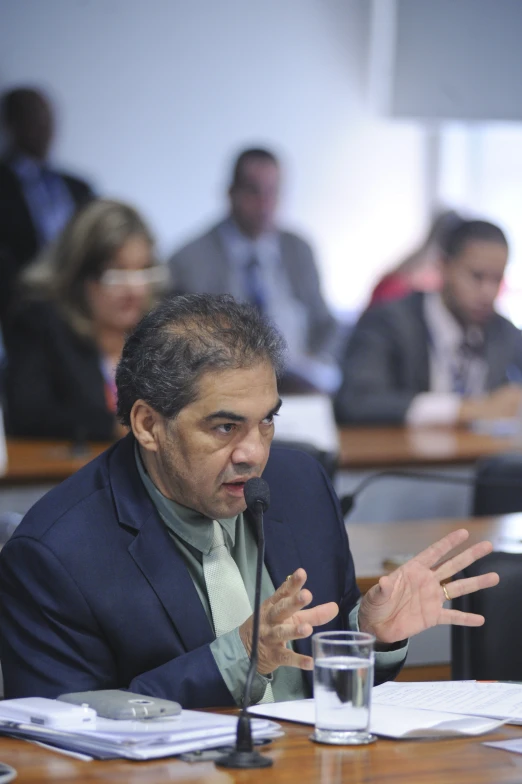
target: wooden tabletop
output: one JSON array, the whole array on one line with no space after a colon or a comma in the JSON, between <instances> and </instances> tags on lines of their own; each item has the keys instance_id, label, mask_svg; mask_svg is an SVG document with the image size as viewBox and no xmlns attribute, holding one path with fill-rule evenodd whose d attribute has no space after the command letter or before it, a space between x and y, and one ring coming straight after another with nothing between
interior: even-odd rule
<instances>
[{"instance_id":1,"label":"wooden tabletop","mask_svg":"<svg viewBox=\"0 0 522 784\"><path fill-rule=\"evenodd\" d=\"M478 434L462 429L413 429L389 428L344 428L340 430L340 468L348 470L387 469L404 466L431 466L470 463L485 455L508 451L521 447L509 438L495 438ZM77 445L61 441L30 440L9 438L7 442L8 462L7 472L0 480L4 484L31 484L61 481L69 476L108 447L108 443L89 443Z\"/></svg>"},{"instance_id":2,"label":"wooden tabletop","mask_svg":"<svg viewBox=\"0 0 522 784\"><path fill-rule=\"evenodd\" d=\"M346 524L359 587L363 593L378 581L379 577L394 568L393 564L386 566L385 561L414 555L457 528L466 528L470 533L469 544L486 539L492 541L495 549L522 553L522 513L495 517L461 518L385 523L350 523L348 519Z\"/></svg>"},{"instance_id":3,"label":"wooden tabletop","mask_svg":"<svg viewBox=\"0 0 522 784\"><path fill-rule=\"evenodd\" d=\"M313 743L308 739L312 727L282 722L286 734L266 747L266 752L274 761L273 767L264 770L242 771L219 769L212 763L185 763L171 758L152 762L96 761L80 761L19 740L0 739L0 759L18 770L17 784L38 784L64 782L87 784L94 782L109 782L113 784L164 784L169 781L194 784L250 784L262 782L269 784L400 784L407 781L416 784L520 784L522 756L483 746L482 741L522 738L522 727L506 727L496 733L474 739L435 741L392 741L380 739L373 746L355 748L326 746Z\"/></svg>"},{"instance_id":4,"label":"wooden tabletop","mask_svg":"<svg viewBox=\"0 0 522 784\"><path fill-rule=\"evenodd\" d=\"M74 445L69 442L59 441L46 441L16 439L8 438L7 443L8 466L6 474L0 478L0 482L4 484L24 484L44 482L59 482L68 477L107 448L109 445L105 443L88 443L81 445Z\"/></svg>"},{"instance_id":5,"label":"wooden tabletop","mask_svg":"<svg viewBox=\"0 0 522 784\"><path fill-rule=\"evenodd\" d=\"M521 447L519 442L509 437L495 437L477 434L466 429L434 428L410 428L400 427L372 428L340 428L340 468L355 470L408 466L435 466L443 464L455 464L472 463L482 456L510 451Z\"/></svg>"}]
</instances>

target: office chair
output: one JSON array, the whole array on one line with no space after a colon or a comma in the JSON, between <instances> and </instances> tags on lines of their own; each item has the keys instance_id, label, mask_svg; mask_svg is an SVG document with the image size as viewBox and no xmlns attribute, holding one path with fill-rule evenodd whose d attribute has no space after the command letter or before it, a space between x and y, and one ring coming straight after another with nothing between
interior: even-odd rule
<instances>
[{"instance_id":1,"label":"office chair","mask_svg":"<svg viewBox=\"0 0 522 784\"><path fill-rule=\"evenodd\" d=\"M482 614L486 618L484 626L475 628L452 626L451 633L452 665L452 679L505 680L522 681L522 554L494 552L464 570L456 578L473 576L495 570L500 576L500 585L453 600L452 608Z\"/></svg>"},{"instance_id":2,"label":"office chair","mask_svg":"<svg viewBox=\"0 0 522 784\"><path fill-rule=\"evenodd\" d=\"M331 480L333 480L338 467L338 457L336 453L321 450L314 445L308 442L304 442L279 439L274 439L272 443L273 447L281 447L303 451L318 461L322 466Z\"/></svg>"},{"instance_id":3,"label":"office chair","mask_svg":"<svg viewBox=\"0 0 522 784\"><path fill-rule=\"evenodd\" d=\"M522 453L507 453L483 458L477 462L474 494L471 513L474 516L484 516L522 512Z\"/></svg>"}]
</instances>

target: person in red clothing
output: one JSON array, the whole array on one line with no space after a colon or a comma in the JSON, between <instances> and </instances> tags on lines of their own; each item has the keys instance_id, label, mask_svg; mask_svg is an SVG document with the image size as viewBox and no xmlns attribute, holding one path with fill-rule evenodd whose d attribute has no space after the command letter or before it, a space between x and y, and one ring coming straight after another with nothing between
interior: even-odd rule
<instances>
[{"instance_id":1,"label":"person in red clothing","mask_svg":"<svg viewBox=\"0 0 522 784\"><path fill-rule=\"evenodd\" d=\"M369 306L401 298L415 291L430 291L437 290L440 286L440 274L438 268L438 263L441 252L445 246L445 240L449 232L455 228L462 219L454 210L448 210L437 214L427 235L421 245L379 280L372 292Z\"/></svg>"}]
</instances>

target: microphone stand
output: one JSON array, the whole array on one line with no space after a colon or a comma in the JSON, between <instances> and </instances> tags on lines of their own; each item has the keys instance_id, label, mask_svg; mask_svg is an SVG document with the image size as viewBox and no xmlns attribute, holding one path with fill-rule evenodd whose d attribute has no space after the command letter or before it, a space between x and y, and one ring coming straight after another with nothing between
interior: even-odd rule
<instances>
[{"instance_id":1,"label":"microphone stand","mask_svg":"<svg viewBox=\"0 0 522 784\"><path fill-rule=\"evenodd\" d=\"M261 582L265 545L263 521L263 505L262 501L256 501L251 510L256 524L258 549L257 558L252 644L249 669L246 680L242 707L238 720L236 740L236 747L234 751L219 758L215 764L221 767L250 769L273 766L273 760L259 753L253 746L250 715L247 711L250 702L253 679L257 670L261 595Z\"/></svg>"}]
</instances>

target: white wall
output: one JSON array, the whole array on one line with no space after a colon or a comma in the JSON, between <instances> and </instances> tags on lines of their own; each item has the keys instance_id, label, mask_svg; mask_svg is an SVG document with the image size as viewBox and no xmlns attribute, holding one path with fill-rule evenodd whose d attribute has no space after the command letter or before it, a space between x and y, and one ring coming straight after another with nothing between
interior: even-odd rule
<instances>
[{"instance_id":1,"label":"white wall","mask_svg":"<svg viewBox=\"0 0 522 784\"><path fill-rule=\"evenodd\" d=\"M477 120L522 120L522 104L520 100L520 80L522 76L522 51L520 45L520 33L522 29L522 3L517 0L395 0L397 4L393 113L397 116Z\"/></svg>"},{"instance_id":2,"label":"white wall","mask_svg":"<svg viewBox=\"0 0 522 784\"><path fill-rule=\"evenodd\" d=\"M169 251L221 214L231 156L244 145L261 144L275 147L286 163L286 185L282 209L283 220L309 237L318 251L326 295L336 307L352 309L362 303L375 275L410 245L420 232L425 210L424 173L424 132L417 126L373 117L365 102L371 3L364 0L76 0L0 0L0 88L28 82L47 87L60 110L60 131L54 154L61 163L92 178L100 192L134 201L152 222L163 252Z\"/></svg>"}]
</instances>

